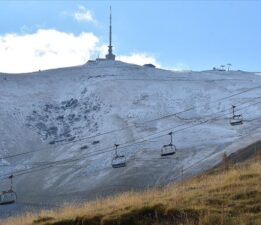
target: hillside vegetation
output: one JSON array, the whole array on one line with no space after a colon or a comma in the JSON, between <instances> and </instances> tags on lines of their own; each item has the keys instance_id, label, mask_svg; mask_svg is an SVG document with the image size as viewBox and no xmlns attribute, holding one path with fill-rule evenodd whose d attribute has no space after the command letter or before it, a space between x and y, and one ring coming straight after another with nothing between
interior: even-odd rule
<instances>
[{"instance_id":1,"label":"hillside vegetation","mask_svg":"<svg viewBox=\"0 0 261 225\"><path fill-rule=\"evenodd\" d=\"M104 199L100 199L80 205L67 205L57 210L43 211L38 214L29 213L20 217L8 219L0 223L4 225L100 225L98 224L107 225L165 225L169 224L186 225L220 225L231 225L235 224L240 225L261 225L261 156L256 156L255 158L238 164L230 165L226 162L226 165L191 179L159 189L149 190L142 192L128 192Z\"/></svg>"}]
</instances>

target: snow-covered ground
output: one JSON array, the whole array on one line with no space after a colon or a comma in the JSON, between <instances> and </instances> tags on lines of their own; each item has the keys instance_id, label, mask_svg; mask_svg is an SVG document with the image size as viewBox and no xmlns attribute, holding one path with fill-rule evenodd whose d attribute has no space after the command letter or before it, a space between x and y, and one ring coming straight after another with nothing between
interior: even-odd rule
<instances>
[{"instance_id":1,"label":"snow-covered ground","mask_svg":"<svg viewBox=\"0 0 261 225\"><path fill-rule=\"evenodd\" d=\"M261 77L257 74L240 71L229 71L175 72L123 63L118 61L101 61L80 66L43 71L25 74L0 74L0 158L25 152L36 152L0 160L0 179L5 178L9 173L14 173L14 187L18 195L18 202L34 204L55 204L65 201L78 201L127 190L158 186L180 179L182 168L185 176L193 175L209 168L220 162L223 152L232 153L243 146L260 139L261 111ZM118 149L120 153L127 157L127 167L113 170L110 163L114 153L112 149L115 143L122 144L123 148ZM168 132L174 131L173 141L177 148L177 153L165 159L160 158L160 148L169 142ZM244 124L240 126L230 126L231 105L235 105L244 118ZM0 180L0 190L8 188L8 180ZM181 111L187 112L172 115ZM203 123L198 126L192 126L199 123Z\"/></svg>"}]
</instances>

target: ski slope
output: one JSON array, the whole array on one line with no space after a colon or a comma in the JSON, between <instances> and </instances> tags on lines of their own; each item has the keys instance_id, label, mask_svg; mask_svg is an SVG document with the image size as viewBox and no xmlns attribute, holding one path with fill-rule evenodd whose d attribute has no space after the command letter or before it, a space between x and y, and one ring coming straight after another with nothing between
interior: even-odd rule
<instances>
[{"instance_id":1,"label":"ski slope","mask_svg":"<svg viewBox=\"0 0 261 225\"><path fill-rule=\"evenodd\" d=\"M199 173L212 167L220 161L224 152L231 153L261 138L261 77L253 73L238 71L222 71L176 72L124 63L119 61L100 61L74 67L49 70L23 74L0 74L0 158L0 190L8 188L9 182L6 178L9 174L14 173L14 188L18 195L18 202L42 205L56 205L66 201L80 201L128 190L139 190L149 187L160 186L180 179L182 169L185 177ZM120 144L119 152L127 157L127 166L119 169L112 169L111 162L114 152L113 147L115 143ZM177 154L163 159L159 156L162 145L169 143L168 132L174 131L173 141L177 149ZM243 114L244 124L240 126L230 126L231 105L236 105L238 112Z\"/></svg>"}]
</instances>

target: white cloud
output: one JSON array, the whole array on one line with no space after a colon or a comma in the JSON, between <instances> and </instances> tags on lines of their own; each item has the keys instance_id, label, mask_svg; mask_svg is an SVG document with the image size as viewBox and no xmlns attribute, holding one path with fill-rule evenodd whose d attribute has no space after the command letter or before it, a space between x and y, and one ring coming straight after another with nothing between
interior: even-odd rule
<instances>
[{"instance_id":1,"label":"white cloud","mask_svg":"<svg viewBox=\"0 0 261 225\"><path fill-rule=\"evenodd\" d=\"M95 22L94 18L90 10L88 10L83 6L79 5L81 6L78 6L78 10L77 11L73 13L73 16L76 21L83 22Z\"/></svg>"},{"instance_id":2,"label":"white cloud","mask_svg":"<svg viewBox=\"0 0 261 225\"><path fill-rule=\"evenodd\" d=\"M150 63L155 65L156 67L161 68L161 66L156 60L154 57L146 53L133 53L129 55L118 56L117 59L118 60L129 63L131 63L139 65L149 64Z\"/></svg>"},{"instance_id":3,"label":"white cloud","mask_svg":"<svg viewBox=\"0 0 261 225\"><path fill-rule=\"evenodd\" d=\"M98 57L104 57L107 52L107 45L100 42L99 38L92 33L84 32L78 35L63 32L53 29L38 29L35 33L25 34L7 34L0 36L0 72L16 73L28 72L63 67L67 67L84 64L86 62L90 59L94 59ZM158 62L154 56L146 53L133 53L129 55L116 56L116 59L124 62L142 65L150 63L161 69L162 65ZM189 69L185 64L177 64L175 66L164 68L177 71Z\"/></svg>"},{"instance_id":4,"label":"white cloud","mask_svg":"<svg viewBox=\"0 0 261 225\"><path fill-rule=\"evenodd\" d=\"M78 35L62 32L52 29L40 29L36 32L31 34L7 34L0 37L0 72L10 72L14 73L34 71L61 67L65 67L82 64L92 57L96 57L101 51L102 46L99 42L99 38L92 33L82 33Z\"/></svg>"}]
</instances>

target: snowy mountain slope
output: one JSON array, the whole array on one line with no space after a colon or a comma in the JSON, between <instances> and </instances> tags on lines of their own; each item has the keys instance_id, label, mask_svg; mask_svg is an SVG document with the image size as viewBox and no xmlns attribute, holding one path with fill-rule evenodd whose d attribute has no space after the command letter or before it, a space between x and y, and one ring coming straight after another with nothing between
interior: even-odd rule
<instances>
[{"instance_id":1,"label":"snowy mountain slope","mask_svg":"<svg viewBox=\"0 0 261 225\"><path fill-rule=\"evenodd\" d=\"M0 160L0 177L10 173L19 174L21 170L36 168L40 170L15 177L14 186L21 202L52 204L62 201L80 200L125 190L145 188L149 186L162 185L180 178L182 167L186 177L211 167L220 161L225 150L230 153L247 143L260 139L261 111L261 104L250 105L261 101L261 87L220 101L216 100L245 91L251 88L261 86L261 77L251 73L240 71L228 71L176 72L139 66L116 61L102 61L75 67L43 71L26 74L0 74L0 156L4 157L29 151L37 152ZM125 154L127 158L127 167L120 169L113 169L110 164L114 153L111 149L115 143L130 143L136 140L143 141L143 137L153 139L131 145L119 150L121 154ZM167 133L174 130L174 143L178 149L176 155L164 159L159 158L161 146L170 142ZM230 126L229 121L231 104L237 105L246 120L242 126ZM176 115L146 123L145 121L182 111L189 108L195 109ZM219 118L185 130L179 130L215 117ZM8 187L8 180L0 182L0 189ZM47 165L51 168L43 169L47 163L60 162ZM121 130L102 135L108 131L121 129ZM69 159L66 164L59 161ZM94 135L98 137L85 138Z\"/></svg>"}]
</instances>

